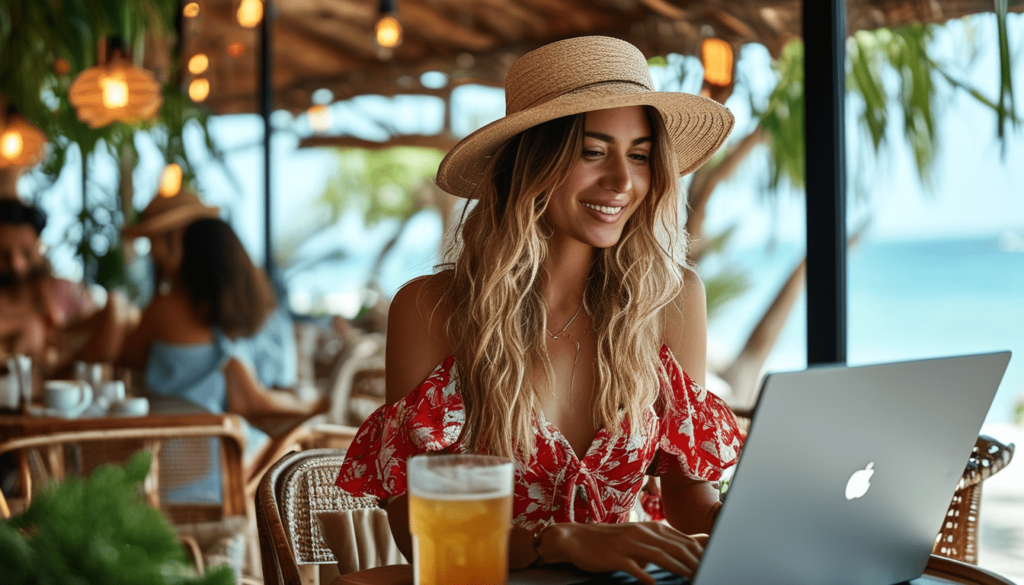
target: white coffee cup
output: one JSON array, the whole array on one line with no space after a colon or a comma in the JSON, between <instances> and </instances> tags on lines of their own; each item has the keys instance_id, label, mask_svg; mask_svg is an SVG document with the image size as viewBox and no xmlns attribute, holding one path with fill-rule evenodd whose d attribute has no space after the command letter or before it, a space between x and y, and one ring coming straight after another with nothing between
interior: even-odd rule
<instances>
[{"instance_id":1,"label":"white coffee cup","mask_svg":"<svg viewBox=\"0 0 1024 585\"><path fill-rule=\"evenodd\" d=\"M149 411L150 404L148 399L144 397L132 397L116 402L111 403L109 411L112 414L127 416L146 416Z\"/></svg>"},{"instance_id":2,"label":"white coffee cup","mask_svg":"<svg viewBox=\"0 0 1024 585\"><path fill-rule=\"evenodd\" d=\"M101 396L110 402L117 402L125 400L126 392L124 381L119 380L102 382L99 387L99 396Z\"/></svg>"},{"instance_id":3,"label":"white coffee cup","mask_svg":"<svg viewBox=\"0 0 1024 585\"><path fill-rule=\"evenodd\" d=\"M44 383L44 403L46 407L66 416L76 416L86 410L92 402L93 396L92 388L86 383L78 381L64 380L51 380Z\"/></svg>"}]
</instances>

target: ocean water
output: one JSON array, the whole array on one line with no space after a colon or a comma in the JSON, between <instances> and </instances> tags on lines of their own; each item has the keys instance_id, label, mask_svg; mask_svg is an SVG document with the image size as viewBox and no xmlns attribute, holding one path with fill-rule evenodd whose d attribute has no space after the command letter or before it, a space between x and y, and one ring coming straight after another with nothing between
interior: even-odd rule
<instances>
[{"instance_id":1,"label":"ocean water","mask_svg":"<svg viewBox=\"0 0 1024 585\"><path fill-rule=\"evenodd\" d=\"M1009 232L967 239L899 241L866 241L850 250L848 264L848 363L854 365L1010 349L1013 355L986 422L991 423L1011 422L1018 401L1024 400L1024 246L1019 233ZM803 254L796 246L782 246L771 252L760 249L736 253L735 265L746 271L753 286L709 321L711 360L728 361L740 347L777 290ZM766 370L792 370L806 367L805 349L806 337L805 296L796 303L766 365Z\"/></svg>"}]
</instances>

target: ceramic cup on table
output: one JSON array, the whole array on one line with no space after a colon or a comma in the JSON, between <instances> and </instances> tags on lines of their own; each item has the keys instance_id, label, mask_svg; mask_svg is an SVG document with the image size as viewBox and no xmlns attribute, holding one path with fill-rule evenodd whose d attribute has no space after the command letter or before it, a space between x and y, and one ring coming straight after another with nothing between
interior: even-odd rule
<instances>
[{"instance_id":1,"label":"ceramic cup on table","mask_svg":"<svg viewBox=\"0 0 1024 585\"><path fill-rule=\"evenodd\" d=\"M58 416L73 417L80 415L92 404L93 396L92 388L87 383L69 380L51 380L45 382L43 395L45 407Z\"/></svg>"},{"instance_id":2,"label":"ceramic cup on table","mask_svg":"<svg viewBox=\"0 0 1024 585\"><path fill-rule=\"evenodd\" d=\"M148 399L144 397L131 397L110 404L109 413L122 416L146 416L149 412L150 404Z\"/></svg>"},{"instance_id":3,"label":"ceramic cup on table","mask_svg":"<svg viewBox=\"0 0 1024 585\"><path fill-rule=\"evenodd\" d=\"M97 390L96 403L101 406L103 410L107 410L114 404L126 400L126 391L124 382L120 380L113 380L100 383Z\"/></svg>"}]
</instances>

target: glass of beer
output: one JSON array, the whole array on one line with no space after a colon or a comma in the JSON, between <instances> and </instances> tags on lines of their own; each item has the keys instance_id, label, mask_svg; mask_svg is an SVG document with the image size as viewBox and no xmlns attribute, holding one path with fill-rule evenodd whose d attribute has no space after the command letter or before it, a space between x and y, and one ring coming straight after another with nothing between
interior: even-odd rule
<instances>
[{"instance_id":1,"label":"glass of beer","mask_svg":"<svg viewBox=\"0 0 1024 585\"><path fill-rule=\"evenodd\" d=\"M408 480L410 529L413 539L415 585L506 585L508 577L508 539L512 519L513 465L510 460L491 456L446 454L415 456L408 461Z\"/></svg>"}]
</instances>

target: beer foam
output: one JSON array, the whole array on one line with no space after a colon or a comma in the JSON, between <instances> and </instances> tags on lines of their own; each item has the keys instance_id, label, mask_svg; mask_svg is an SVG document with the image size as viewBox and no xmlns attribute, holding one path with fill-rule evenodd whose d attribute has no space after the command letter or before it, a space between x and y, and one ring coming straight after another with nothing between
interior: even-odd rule
<instances>
[{"instance_id":1,"label":"beer foam","mask_svg":"<svg viewBox=\"0 0 1024 585\"><path fill-rule=\"evenodd\" d=\"M471 458L473 456L449 455L447 456L420 456L409 459L408 468L409 475L408 490L413 495L419 497L452 501L464 501L496 498L508 496L513 493L513 468L510 462L504 462L496 458L487 458L490 464L480 465L480 460Z\"/></svg>"}]
</instances>

